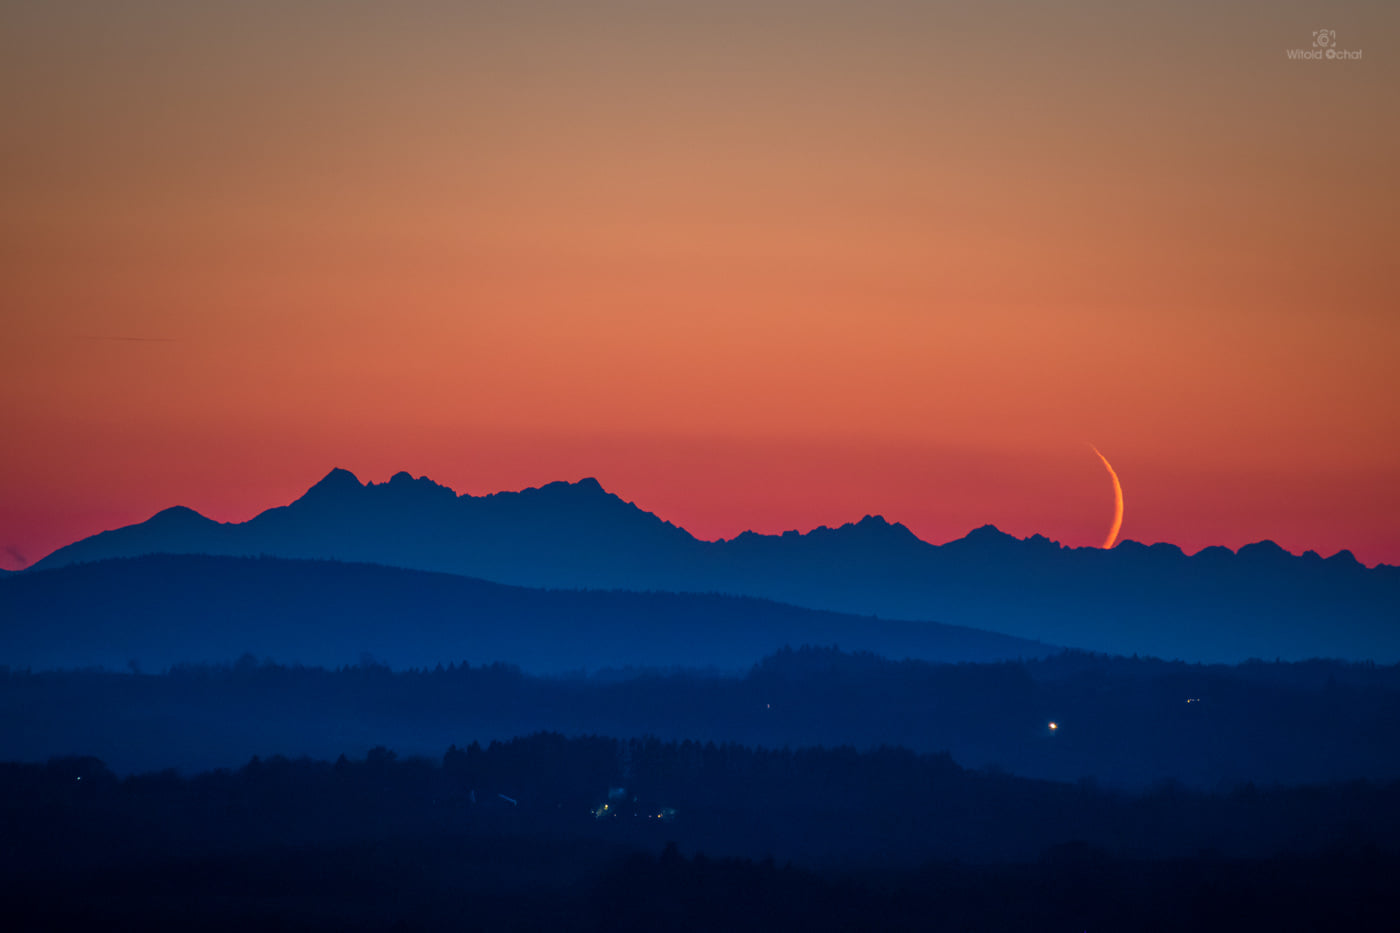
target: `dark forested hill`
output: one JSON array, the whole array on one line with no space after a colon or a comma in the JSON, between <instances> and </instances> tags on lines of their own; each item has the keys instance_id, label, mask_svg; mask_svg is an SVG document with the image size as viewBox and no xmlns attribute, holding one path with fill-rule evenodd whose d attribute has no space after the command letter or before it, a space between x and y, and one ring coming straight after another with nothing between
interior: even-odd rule
<instances>
[{"instance_id":1,"label":"dark forested hill","mask_svg":"<svg viewBox=\"0 0 1400 933\"><path fill-rule=\"evenodd\" d=\"M1308 854L1369 845L1394 850L1400 826L1400 784L1363 782L1203 793L1168 786L1133 796L1083 784L1046 782L961 768L945 755L921 755L899 748L766 749L723 744L541 734L499 742L454 746L431 757L403 758L383 746L333 762L275 757L252 759L240 768L184 777L168 772L119 779L94 758L53 759L45 765L0 764L0 817L8 829L0 857L0 878L28 869L35 856L76 867L103 862L118 845L135 856L228 853L253 845L296 845L390 838L522 836L543 844L587 838L659 847L667 839L711 854L777 858L811 866L838 864L909 868L933 859L978 863L1034 860L1055 847L1071 845L1119 858L1184 857L1208 851L1230 858Z\"/></svg>"},{"instance_id":2,"label":"dark forested hill","mask_svg":"<svg viewBox=\"0 0 1400 933\"><path fill-rule=\"evenodd\" d=\"M385 744L407 754L434 753L449 743L503 739L540 730L744 743L769 747L898 745L923 753L949 753L958 764L1065 782L1089 778L1107 786L1145 788L1170 780L1200 788L1400 777L1400 668L1337 662L1257 663L1228 667L1066 653L1037 661L960 664L897 661L821 648L805 648L772 654L740 677L693 671L606 671L583 676L532 677L509 665L450 664L403 672L368 663L329 671L244 659L230 665L182 665L163 675L84 671L0 674L0 748L11 757L40 762L53 755L96 754L120 771L234 766L256 753L334 757Z\"/></svg>"},{"instance_id":3,"label":"dark forested hill","mask_svg":"<svg viewBox=\"0 0 1400 933\"><path fill-rule=\"evenodd\" d=\"M171 508L143 523L100 534L60 549L35 565L41 570L78 562L155 553L256 555L360 561L459 574L522 586L724 593L762 597L812 608L894 618L934 620L1114 653L1229 662L1252 657L1298 659L1320 656L1389 662L1400 660L1400 568L1365 568L1346 550L1325 559L1313 552L1295 557L1267 540L1233 552L1217 546L1189 556L1172 546L1122 542L1116 549L1066 548L1039 536L1019 541L988 526L939 547L922 541L903 526L871 515L852 525L779 535L743 534L729 541L706 542L610 493L592 479L476 498L401 472L385 484L362 484L351 473L336 469L291 505L268 510L246 523L221 525L185 508Z\"/></svg>"},{"instance_id":4,"label":"dark forested hill","mask_svg":"<svg viewBox=\"0 0 1400 933\"><path fill-rule=\"evenodd\" d=\"M130 664L152 672L182 662L223 661L248 653L313 664L344 665L367 655L397 667L452 661L508 661L535 672L634 665L712 667L736 670L787 644L832 643L894 656L947 661L978 661L1044 655L1049 646L987 632L923 622L892 621L804 609L765 600L711 595L526 589L444 574L338 562L180 555L162 555L75 565L0 579L0 664L43 669L95 666L124 669Z\"/></svg>"}]
</instances>

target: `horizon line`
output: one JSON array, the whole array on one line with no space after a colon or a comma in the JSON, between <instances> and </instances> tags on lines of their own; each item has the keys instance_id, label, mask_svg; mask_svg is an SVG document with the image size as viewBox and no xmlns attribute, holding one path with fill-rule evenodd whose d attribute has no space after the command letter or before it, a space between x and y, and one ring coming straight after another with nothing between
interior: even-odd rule
<instances>
[{"instance_id":1,"label":"horizon line","mask_svg":"<svg viewBox=\"0 0 1400 933\"><path fill-rule=\"evenodd\" d=\"M1341 548L1327 557L1311 547L1298 554L1267 538L1251 541L1234 548L1221 544L1206 545L1191 553L1171 541L1142 542L1132 538L1122 538L1111 550L1095 545L1069 545L1038 532L1022 537L1003 531L991 522L971 528L963 534L938 543L919 536L903 522L889 520L881 513L867 513L859 519L836 526L821 524L804 530L790 529L778 532L760 532L750 528L729 537L701 538L685 528L610 491L595 476L587 475L573 481L555 480L538 485L481 494L462 493L423 474L416 477L407 470L395 471L389 479L379 482L361 480L354 471L341 467L333 467L300 496L285 505L265 507L246 520L223 522L210 518L195 508L178 504L162 508L144 520L98 531L71 541L14 570L0 568L0 572L19 573L30 569L63 549L98 535L143 524L162 514L177 510L184 510L221 525L244 525L273 509L286 507L304 499L311 491L338 474L343 474L354 480L361 489L391 485L398 477L405 476L413 483L425 482L452 493L456 500L488 498L497 495L517 495L541 490L549 486L563 485L572 487L590 484L602 492L685 533L697 542L713 544L729 543L747 535L778 538L795 533L803 537L819 531L833 531L856 526L868 520L878 520L888 526L901 528L920 543L937 549L967 539L975 533L987 529L1014 541L1027 542L1040 539L1068 551L1116 551L1126 544L1144 548L1165 547L1173 549L1187 558L1195 558L1210 550L1223 550L1234 555L1247 548L1268 544L1295 559L1308 559L1309 554L1320 560L1333 560L1345 554L1355 563L1369 570L1397 566L1380 561L1372 565L1362 562L1350 548Z\"/></svg>"}]
</instances>

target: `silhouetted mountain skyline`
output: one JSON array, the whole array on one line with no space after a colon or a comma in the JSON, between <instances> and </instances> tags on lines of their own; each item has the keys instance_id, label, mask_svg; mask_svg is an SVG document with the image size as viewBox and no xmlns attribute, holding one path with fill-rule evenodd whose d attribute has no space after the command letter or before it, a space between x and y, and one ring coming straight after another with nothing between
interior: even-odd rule
<instances>
[{"instance_id":1,"label":"silhouetted mountain skyline","mask_svg":"<svg viewBox=\"0 0 1400 933\"><path fill-rule=\"evenodd\" d=\"M178 505L141 523L92 536L56 551L36 564L30 572L77 562L155 553L254 555L358 561L465 575L518 586L726 593L767 598L805 607L888 618L932 620L1102 651L1213 661L1327 656L1384 661L1400 658L1400 567L1365 568L1346 550L1325 559L1312 551L1296 557L1268 540L1232 550L1213 546L1189 556L1173 545L1123 541L1113 550L1065 547L1040 535L1018 540L988 524L941 546L922 541L903 525L872 515L841 526L772 535L746 532L728 540L705 541L609 492L592 478L482 496L458 495L448 487L400 471L385 483L363 483L347 470L334 469L294 502L241 523L219 523Z\"/></svg>"},{"instance_id":2,"label":"silhouetted mountain skyline","mask_svg":"<svg viewBox=\"0 0 1400 933\"><path fill-rule=\"evenodd\" d=\"M704 539L691 535L688 531L604 489L598 478L584 477L574 482L557 481L516 491L509 490L478 496L458 492L425 476L415 477L401 470L384 483L362 482L352 471L335 467L289 506L271 507L247 522L217 522L186 506L176 505L162 510L144 522L94 534L53 551L24 569L41 569L95 558L89 555L89 543L113 533L150 525L163 530L184 526L186 530L211 525L221 527L244 526L284 509L299 506L324 510L363 504L358 494L371 490L390 490L401 505L410 501L443 503L461 500L492 500L555 493L568 488L585 493L598 493L699 543L727 543L753 537L765 538L803 536L882 525L897 533L933 547L944 547L962 541L1044 541L1073 550L1101 550L1097 547L1070 547L1037 533L1020 539L989 523L972 529L966 534L937 546L919 538L899 521L890 522L881 514L867 514L860 519L835 527L819 525L806 532L794 529L775 534L746 530L731 538ZM1190 555L1171 542L1143 543L1124 537L1115 548L1157 548L1191 557L1217 553L1237 554L1248 549L1262 548L1292 557L1361 564L1347 548L1325 558L1312 549L1296 555L1267 538L1247 544L1236 550L1220 545L1208 546ZM1400 570L1382 563L1366 569Z\"/></svg>"}]
</instances>

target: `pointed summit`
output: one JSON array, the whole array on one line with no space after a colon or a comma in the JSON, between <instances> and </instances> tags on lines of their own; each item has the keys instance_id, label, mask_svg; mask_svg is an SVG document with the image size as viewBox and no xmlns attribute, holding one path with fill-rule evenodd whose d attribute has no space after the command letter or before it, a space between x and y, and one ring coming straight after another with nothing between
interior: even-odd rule
<instances>
[{"instance_id":1,"label":"pointed summit","mask_svg":"<svg viewBox=\"0 0 1400 933\"><path fill-rule=\"evenodd\" d=\"M143 524L147 527L166 531L217 524L217 523L198 512L185 506L174 506L165 509L155 514Z\"/></svg>"},{"instance_id":2,"label":"pointed summit","mask_svg":"<svg viewBox=\"0 0 1400 933\"><path fill-rule=\"evenodd\" d=\"M338 467L333 469L314 485L311 489L332 488L362 488L363 484L358 479L355 474L350 471ZM402 475L409 476L406 473Z\"/></svg>"},{"instance_id":3,"label":"pointed summit","mask_svg":"<svg viewBox=\"0 0 1400 933\"><path fill-rule=\"evenodd\" d=\"M918 539L906 526L898 522L890 522L882 515L875 515L867 514L859 522L843 526L839 531L850 529L860 533L868 540L889 540Z\"/></svg>"},{"instance_id":4,"label":"pointed summit","mask_svg":"<svg viewBox=\"0 0 1400 933\"><path fill-rule=\"evenodd\" d=\"M960 540L972 543L984 543L1008 541L1015 540L1012 536L1000 531L994 524L987 524L971 531Z\"/></svg>"},{"instance_id":5,"label":"pointed summit","mask_svg":"<svg viewBox=\"0 0 1400 933\"><path fill-rule=\"evenodd\" d=\"M348 497L361 491L364 487L357 477L349 471L341 468L335 468L309 489L297 502L331 503L344 500Z\"/></svg>"},{"instance_id":6,"label":"pointed summit","mask_svg":"<svg viewBox=\"0 0 1400 933\"><path fill-rule=\"evenodd\" d=\"M943 547L949 549L949 553L959 555L965 559L986 560L998 559L1013 552L1012 546L1023 543L1020 540L999 530L995 525L987 524L968 532L964 537L947 542Z\"/></svg>"}]
</instances>

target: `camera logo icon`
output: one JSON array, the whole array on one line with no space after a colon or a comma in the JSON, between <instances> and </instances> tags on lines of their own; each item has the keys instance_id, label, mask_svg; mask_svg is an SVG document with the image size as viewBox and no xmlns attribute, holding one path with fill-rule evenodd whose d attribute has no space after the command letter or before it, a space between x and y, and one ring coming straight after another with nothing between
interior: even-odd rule
<instances>
[{"instance_id":1,"label":"camera logo icon","mask_svg":"<svg viewBox=\"0 0 1400 933\"><path fill-rule=\"evenodd\" d=\"M1336 31L1328 29L1319 29L1312 33L1314 38L1313 45L1318 48L1328 48L1334 46L1336 41Z\"/></svg>"}]
</instances>

